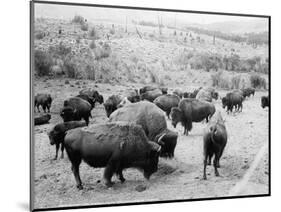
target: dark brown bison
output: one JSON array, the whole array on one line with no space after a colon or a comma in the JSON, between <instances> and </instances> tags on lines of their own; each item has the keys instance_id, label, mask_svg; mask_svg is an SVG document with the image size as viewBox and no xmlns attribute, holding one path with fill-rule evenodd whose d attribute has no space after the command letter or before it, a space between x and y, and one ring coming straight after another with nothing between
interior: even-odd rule
<instances>
[{"instance_id":1,"label":"dark brown bison","mask_svg":"<svg viewBox=\"0 0 281 212\"><path fill-rule=\"evenodd\" d=\"M83 188L79 172L79 167L82 160L92 167L105 167L104 174L105 184L109 187L113 185L111 179L114 174L118 176L121 182L125 181L122 172L124 169L133 167L142 170L146 179L149 179L152 174L157 171L158 167L159 154L161 147L157 144L148 140L141 126L130 123L122 123L119 122L115 123L99 124L93 125L89 128L79 128L68 131L65 137L65 148L72 165L72 170L77 184L77 188L81 189Z\"/></svg>"},{"instance_id":2,"label":"dark brown bison","mask_svg":"<svg viewBox=\"0 0 281 212\"><path fill-rule=\"evenodd\" d=\"M63 152L64 150L64 139L65 135L68 130L80 127L82 127L86 126L86 123L83 121L71 121L67 122L61 123L55 125L48 133L48 135L50 142L51 145L56 145L56 152L54 160L56 160L58 156L58 151L61 145L61 158L65 157L64 156Z\"/></svg>"},{"instance_id":3,"label":"dark brown bison","mask_svg":"<svg viewBox=\"0 0 281 212\"><path fill-rule=\"evenodd\" d=\"M180 99L177 95L165 94L167 95L163 95L156 98L153 102L156 105L166 113L169 119L169 117L171 110L172 107L177 107L180 101Z\"/></svg>"},{"instance_id":4,"label":"dark brown bison","mask_svg":"<svg viewBox=\"0 0 281 212\"><path fill-rule=\"evenodd\" d=\"M89 88L85 88L87 89L81 89L83 90L79 91L79 95L86 95L95 100L95 102L99 102L101 105L104 101L104 99L102 95L100 94L99 93L97 90Z\"/></svg>"},{"instance_id":5,"label":"dark brown bison","mask_svg":"<svg viewBox=\"0 0 281 212\"><path fill-rule=\"evenodd\" d=\"M153 86L145 86L141 88L140 87L139 93L140 95L147 92L147 91L151 91L157 89L157 87Z\"/></svg>"},{"instance_id":6,"label":"dark brown bison","mask_svg":"<svg viewBox=\"0 0 281 212\"><path fill-rule=\"evenodd\" d=\"M167 125L164 112L154 104L147 101L142 101L137 103L128 104L112 113L109 119L109 122L122 121L135 123L141 125L143 129L149 140L153 141L161 145L162 149L161 150L161 157L167 157L171 158L174 156L174 152L177 142L177 137L178 137L177 133L172 131L167 128Z\"/></svg>"},{"instance_id":7,"label":"dark brown bison","mask_svg":"<svg viewBox=\"0 0 281 212\"><path fill-rule=\"evenodd\" d=\"M111 113L112 113L116 110L117 110L119 104L121 103L122 99L119 95L112 95L105 101L104 106L106 113L107 117L109 117Z\"/></svg>"},{"instance_id":8,"label":"dark brown bison","mask_svg":"<svg viewBox=\"0 0 281 212\"><path fill-rule=\"evenodd\" d=\"M140 98L142 99L140 100L147 100L151 102L152 102L158 97L162 95L162 91L161 90L157 88L158 89L150 90L151 91L146 91L146 92L141 94Z\"/></svg>"},{"instance_id":9,"label":"dark brown bison","mask_svg":"<svg viewBox=\"0 0 281 212\"><path fill-rule=\"evenodd\" d=\"M185 98L180 101L178 107L173 107L171 111L172 123L173 126L176 127L177 123L181 123L184 128L184 135L188 135L189 130L190 132L192 128L192 122L200 122L205 119L208 123L208 119L215 113L215 107L213 104L206 101L201 101L197 99L191 99Z\"/></svg>"},{"instance_id":10,"label":"dark brown bison","mask_svg":"<svg viewBox=\"0 0 281 212\"><path fill-rule=\"evenodd\" d=\"M34 125L41 125L49 123L50 118L51 120L51 115L49 114L45 114L41 116L39 116L34 118Z\"/></svg>"},{"instance_id":11,"label":"dark brown bison","mask_svg":"<svg viewBox=\"0 0 281 212\"><path fill-rule=\"evenodd\" d=\"M250 87L248 88L241 89L242 93L243 91L243 96L244 98L249 97L252 95L254 96L255 92L255 89Z\"/></svg>"},{"instance_id":12,"label":"dark brown bison","mask_svg":"<svg viewBox=\"0 0 281 212\"><path fill-rule=\"evenodd\" d=\"M213 99L217 100L219 95L218 96L218 92L216 92L214 88L210 87L206 88L203 88L199 90L196 96L196 100L197 99L205 101L212 102L212 98Z\"/></svg>"},{"instance_id":13,"label":"dark brown bison","mask_svg":"<svg viewBox=\"0 0 281 212\"><path fill-rule=\"evenodd\" d=\"M223 108L227 107L227 113L232 112L232 111L235 106L236 111L239 111L239 109L242 113L243 104L243 100L244 100L243 96L242 96L237 92L230 92L229 94L228 92L226 96L222 98L222 106Z\"/></svg>"},{"instance_id":14,"label":"dark brown bison","mask_svg":"<svg viewBox=\"0 0 281 212\"><path fill-rule=\"evenodd\" d=\"M79 97L72 97L67 100L64 101L63 109L62 109L60 114L64 121L64 122L71 121L78 121L82 119L83 118L86 122L87 126L89 123L89 117L92 117L91 114L92 107L90 103L84 100Z\"/></svg>"},{"instance_id":15,"label":"dark brown bison","mask_svg":"<svg viewBox=\"0 0 281 212\"><path fill-rule=\"evenodd\" d=\"M262 96L261 99L261 106L262 108L269 107L270 107L270 103L269 96Z\"/></svg>"},{"instance_id":16,"label":"dark brown bison","mask_svg":"<svg viewBox=\"0 0 281 212\"><path fill-rule=\"evenodd\" d=\"M37 94L35 97L35 107L37 107L38 112L40 112L39 108L40 104L42 108L45 113L47 108L49 113L50 111L52 100L52 98L50 94Z\"/></svg>"},{"instance_id":17,"label":"dark brown bison","mask_svg":"<svg viewBox=\"0 0 281 212\"><path fill-rule=\"evenodd\" d=\"M217 168L221 167L219 161L222 155L227 142L227 133L225 125L220 112L216 112L210 120L207 127L206 126L203 138L203 146L204 160L203 179L207 179L206 175L206 171L207 161L208 159L208 164L211 165L211 160L214 154L215 156L213 162L215 173L216 176L220 176Z\"/></svg>"}]
</instances>

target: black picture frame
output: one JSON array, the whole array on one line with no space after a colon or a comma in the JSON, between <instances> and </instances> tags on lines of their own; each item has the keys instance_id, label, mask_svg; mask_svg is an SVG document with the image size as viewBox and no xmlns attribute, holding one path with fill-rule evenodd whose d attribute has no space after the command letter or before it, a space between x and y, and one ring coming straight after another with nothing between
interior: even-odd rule
<instances>
[{"instance_id":1,"label":"black picture frame","mask_svg":"<svg viewBox=\"0 0 281 212\"><path fill-rule=\"evenodd\" d=\"M268 186L268 194L263 194L240 196L233 196L219 197L205 198L187 199L177 200L155 201L131 202L125 203L107 204L74 206L60 207L38 208L34 208L33 198L34 198L33 182L34 178L34 165L33 161L34 147L34 94L33 83L34 57L33 59L34 51L34 40L33 36L34 32L34 4L68 5L75 6L97 7L106 8L127 9L151 11L168 12L191 13L199 14L218 15L222 15L244 17L256 17L268 19L268 62L269 66L268 83L268 95L271 102L271 16L267 15L250 14L219 12L184 10L174 9L154 8L138 7L115 5L90 4L86 3L73 3L67 2L45 1L39 1L33 0L29 2L30 4L30 83L30 142L30 211L44 211L59 210L76 209L80 209L104 207L123 206L138 205L151 204L170 203L174 203L194 201L216 200L235 199L247 198L260 197L267 197L271 196L271 106L269 106L268 111L268 122L269 120L268 135L269 140L268 147L268 172L269 177Z\"/></svg>"}]
</instances>

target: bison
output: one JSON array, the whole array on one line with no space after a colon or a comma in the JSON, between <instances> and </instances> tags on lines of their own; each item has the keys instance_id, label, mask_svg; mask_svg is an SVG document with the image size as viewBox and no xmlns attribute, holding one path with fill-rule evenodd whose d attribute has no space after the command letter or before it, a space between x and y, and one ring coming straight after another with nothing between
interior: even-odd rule
<instances>
[{"instance_id":1,"label":"bison","mask_svg":"<svg viewBox=\"0 0 281 212\"><path fill-rule=\"evenodd\" d=\"M95 104L97 100L85 94L80 94L75 97L78 97L90 103L92 107L92 110L95 106Z\"/></svg>"},{"instance_id":2,"label":"bison","mask_svg":"<svg viewBox=\"0 0 281 212\"><path fill-rule=\"evenodd\" d=\"M39 108L40 104L46 114L46 109L48 109L48 112L50 112L50 111L52 100L52 98L50 94L37 94L35 97L35 107L37 107L38 112L40 112Z\"/></svg>"},{"instance_id":3,"label":"bison","mask_svg":"<svg viewBox=\"0 0 281 212\"><path fill-rule=\"evenodd\" d=\"M177 142L178 137L177 133L172 131L167 128L167 124L166 122L165 115L162 110L152 103L147 101L142 101L140 102L126 105L112 113L109 118L109 122L122 121L135 123L141 125L143 129L149 140L154 141L162 146L160 157L166 157L171 158L174 156L174 152Z\"/></svg>"},{"instance_id":4,"label":"bison","mask_svg":"<svg viewBox=\"0 0 281 212\"><path fill-rule=\"evenodd\" d=\"M153 102L156 105L166 113L169 119L169 117L171 110L172 107L177 107L180 101L180 99L177 95L165 94L167 95L163 95L156 98Z\"/></svg>"},{"instance_id":5,"label":"bison","mask_svg":"<svg viewBox=\"0 0 281 212\"><path fill-rule=\"evenodd\" d=\"M44 124L49 123L50 118L51 120L51 115L49 114L44 114L44 115L37 117L34 118L34 125L40 125Z\"/></svg>"},{"instance_id":6,"label":"bison","mask_svg":"<svg viewBox=\"0 0 281 212\"><path fill-rule=\"evenodd\" d=\"M162 95L162 91L161 90L157 88L158 89L150 90L151 91L146 91L146 92L141 94L140 98L142 99L140 100L147 100L151 102L152 102L158 97Z\"/></svg>"},{"instance_id":7,"label":"bison","mask_svg":"<svg viewBox=\"0 0 281 212\"><path fill-rule=\"evenodd\" d=\"M48 133L48 135L50 142L51 145L56 145L56 154L54 160L56 160L58 156L58 151L61 145L61 158L65 157L64 156L63 150L64 152L64 140L66 133L68 130L80 127L82 127L86 126L86 123L83 121L70 121L68 122L60 123L55 125Z\"/></svg>"},{"instance_id":8,"label":"bison","mask_svg":"<svg viewBox=\"0 0 281 212\"><path fill-rule=\"evenodd\" d=\"M109 117L111 113L112 113L117 109L119 104L121 103L122 99L119 95L112 95L105 101L104 106L106 113L107 117Z\"/></svg>"},{"instance_id":9,"label":"bison","mask_svg":"<svg viewBox=\"0 0 281 212\"><path fill-rule=\"evenodd\" d=\"M140 95L139 95L137 90L133 89L128 89L130 90L126 90L123 96L125 97L123 98L127 98L131 103L139 102L140 100Z\"/></svg>"},{"instance_id":10,"label":"bison","mask_svg":"<svg viewBox=\"0 0 281 212\"><path fill-rule=\"evenodd\" d=\"M262 108L269 107L270 107L270 103L269 96L262 96L261 99L261 106Z\"/></svg>"},{"instance_id":11,"label":"bison","mask_svg":"<svg viewBox=\"0 0 281 212\"><path fill-rule=\"evenodd\" d=\"M104 101L104 99L102 95L100 94L99 93L97 90L89 88L85 88L87 89L81 89L83 90L79 91L79 95L86 95L95 100L95 102L99 102L101 105Z\"/></svg>"},{"instance_id":12,"label":"bison","mask_svg":"<svg viewBox=\"0 0 281 212\"><path fill-rule=\"evenodd\" d=\"M178 107L173 107L171 111L172 123L175 129L177 124L177 123L181 123L184 128L184 135L188 135L189 130L190 132L192 128L192 122L200 122L205 119L208 123L208 119L215 113L215 106L211 103L206 101L202 101L197 99L191 99L185 98L180 101Z\"/></svg>"},{"instance_id":13,"label":"bison","mask_svg":"<svg viewBox=\"0 0 281 212\"><path fill-rule=\"evenodd\" d=\"M218 92L216 92L214 88L209 87L207 88L203 88L199 90L196 96L196 100L197 99L205 101L212 102L212 98L213 99L217 100L219 95L218 96Z\"/></svg>"},{"instance_id":14,"label":"bison","mask_svg":"<svg viewBox=\"0 0 281 212\"><path fill-rule=\"evenodd\" d=\"M168 92L168 88L164 87L147 86L142 87L144 88L140 88L139 93L140 95L147 92L147 91L151 91L156 89L160 89L162 93L163 94L167 94Z\"/></svg>"},{"instance_id":15,"label":"bison","mask_svg":"<svg viewBox=\"0 0 281 212\"><path fill-rule=\"evenodd\" d=\"M100 124L92 125L89 129L81 128L77 128L67 132L65 138L65 148L72 166L72 170L76 181L77 189L83 189L82 183L79 172L79 167L82 160L92 167L105 167L104 174L105 184L109 187L113 185L111 179L114 174L116 174L121 182L125 181L122 171L127 168L136 168L142 170L146 179L149 179L152 174L157 171L158 167L159 153L162 147L157 144L148 140L141 126L131 123L118 122L114 123Z\"/></svg>"},{"instance_id":16,"label":"bison","mask_svg":"<svg viewBox=\"0 0 281 212\"><path fill-rule=\"evenodd\" d=\"M203 179L207 179L206 175L206 171L207 161L208 159L208 164L211 165L211 160L214 154L215 156L213 162L216 177L220 175L217 169L221 166L220 165L219 161L222 155L227 142L227 133L225 125L220 112L216 112L210 120L207 127L205 128L203 138L203 144L204 164L203 175Z\"/></svg>"},{"instance_id":17,"label":"bison","mask_svg":"<svg viewBox=\"0 0 281 212\"><path fill-rule=\"evenodd\" d=\"M243 104L243 100L244 100L243 96L242 96L237 92L230 92L229 94L228 92L226 96L222 98L222 106L223 108L227 107L227 113L232 112L234 106L235 107L237 112L238 111L240 110L242 113Z\"/></svg>"},{"instance_id":18,"label":"bison","mask_svg":"<svg viewBox=\"0 0 281 212\"><path fill-rule=\"evenodd\" d=\"M202 88L203 87L198 87L200 88L196 89L192 92L184 92L183 95L184 98L196 98L196 97L198 93Z\"/></svg>"},{"instance_id":19,"label":"bison","mask_svg":"<svg viewBox=\"0 0 281 212\"><path fill-rule=\"evenodd\" d=\"M89 123L89 117L92 117L91 114L92 107L90 103L78 97L72 97L67 100L64 101L63 109L62 109L60 114L64 121L64 122L71 121L78 121L82 119L83 118L86 122L87 126Z\"/></svg>"},{"instance_id":20,"label":"bison","mask_svg":"<svg viewBox=\"0 0 281 212\"><path fill-rule=\"evenodd\" d=\"M252 95L254 96L255 92L255 89L250 87L248 88L241 89L242 93L243 91L243 96L244 98L249 97Z\"/></svg>"}]
</instances>

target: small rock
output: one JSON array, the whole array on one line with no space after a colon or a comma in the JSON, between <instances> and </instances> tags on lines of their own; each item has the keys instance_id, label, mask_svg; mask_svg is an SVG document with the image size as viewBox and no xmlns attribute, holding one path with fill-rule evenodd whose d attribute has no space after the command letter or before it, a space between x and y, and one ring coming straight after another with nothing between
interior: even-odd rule
<instances>
[{"instance_id":1,"label":"small rock","mask_svg":"<svg viewBox=\"0 0 281 212\"><path fill-rule=\"evenodd\" d=\"M74 87L74 85L70 84L70 87Z\"/></svg>"},{"instance_id":2,"label":"small rock","mask_svg":"<svg viewBox=\"0 0 281 212\"><path fill-rule=\"evenodd\" d=\"M97 180L96 183L100 183L101 181L102 180Z\"/></svg>"},{"instance_id":3,"label":"small rock","mask_svg":"<svg viewBox=\"0 0 281 212\"><path fill-rule=\"evenodd\" d=\"M249 165L247 164L243 166L242 165L242 169L248 169L249 167Z\"/></svg>"},{"instance_id":4,"label":"small rock","mask_svg":"<svg viewBox=\"0 0 281 212\"><path fill-rule=\"evenodd\" d=\"M269 174L268 171L265 171L264 174L268 175Z\"/></svg>"},{"instance_id":5,"label":"small rock","mask_svg":"<svg viewBox=\"0 0 281 212\"><path fill-rule=\"evenodd\" d=\"M78 81L74 84L76 85L80 85L79 81Z\"/></svg>"},{"instance_id":6,"label":"small rock","mask_svg":"<svg viewBox=\"0 0 281 212\"><path fill-rule=\"evenodd\" d=\"M40 179L47 179L47 178L46 174L42 174L44 175L40 176Z\"/></svg>"},{"instance_id":7,"label":"small rock","mask_svg":"<svg viewBox=\"0 0 281 212\"><path fill-rule=\"evenodd\" d=\"M65 80L65 84L70 84L69 80Z\"/></svg>"},{"instance_id":8,"label":"small rock","mask_svg":"<svg viewBox=\"0 0 281 212\"><path fill-rule=\"evenodd\" d=\"M139 192L141 192L145 190L146 190L146 186L144 185L139 185L135 187L135 190Z\"/></svg>"}]
</instances>

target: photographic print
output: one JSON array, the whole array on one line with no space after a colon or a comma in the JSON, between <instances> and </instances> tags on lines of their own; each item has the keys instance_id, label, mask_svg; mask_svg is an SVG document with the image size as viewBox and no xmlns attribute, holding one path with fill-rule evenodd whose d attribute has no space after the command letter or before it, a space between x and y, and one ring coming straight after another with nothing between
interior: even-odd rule
<instances>
[{"instance_id":1,"label":"photographic print","mask_svg":"<svg viewBox=\"0 0 281 212\"><path fill-rule=\"evenodd\" d=\"M234 14L131 7L31 1L31 155L31 210L109 206L136 204L160 203L228 198L270 196L270 16L259 15Z\"/></svg>"}]
</instances>

